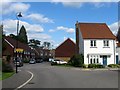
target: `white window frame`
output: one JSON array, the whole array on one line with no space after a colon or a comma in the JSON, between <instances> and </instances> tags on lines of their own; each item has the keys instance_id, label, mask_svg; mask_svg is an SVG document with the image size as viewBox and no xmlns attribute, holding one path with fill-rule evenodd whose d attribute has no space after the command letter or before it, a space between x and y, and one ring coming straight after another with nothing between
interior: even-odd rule
<instances>
[{"instance_id":1,"label":"white window frame","mask_svg":"<svg viewBox=\"0 0 120 90\"><path fill-rule=\"evenodd\" d=\"M96 40L90 40L90 46L92 47L96 47L97 45L96 44Z\"/></svg>"},{"instance_id":2,"label":"white window frame","mask_svg":"<svg viewBox=\"0 0 120 90\"><path fill-rule=\"evenodd\" d=\"M109 40L103 40L103 46L105 47L109 47Z\"/></svg>"}]
</instances>

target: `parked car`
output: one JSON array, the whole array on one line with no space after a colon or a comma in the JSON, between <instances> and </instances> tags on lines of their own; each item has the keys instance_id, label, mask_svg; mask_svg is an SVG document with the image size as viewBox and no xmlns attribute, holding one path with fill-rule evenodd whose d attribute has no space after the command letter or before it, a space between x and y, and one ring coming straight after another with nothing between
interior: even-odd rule
<instances>
[{"instance_id":1,"label":"parked car","mask_svg":"<svg viewBox=\"0 0 120 90\"><path fill-rule=\"evenodd\" d=\"M41 59L36 59L36 63L40 63L44 61Z\"/></svg>"},{"instance_id":2,"label":"parked car","mask_svg":"<svg viewBox=\"0 0 120 90\"><path fill-rule=\"evenodd\" d=\"M36 60L34 59L30 59L29 64L35 64L36 62Z\"/></svg>"},{"instance_id":3,"label":"parked car","mask_svg":"<svg viewBox=\"0 0 120 90\"><path fill-rule=\"evenodd\" d=\"M56 60L52 60L51 65L56 64L67 64L67 62L63 60L55 59Z\"/></svg>"},{"instance_id":4,"label":"parked car","mask_svg":"<svg viewBox=\"0 0 120 90\"><path fill-rule=\"evenodd\" d=\"M21 58L17 58L17 60L14 60L15 65L17 65L19 67L23 66L23 62Z\"/></svg>"}]
</instances>

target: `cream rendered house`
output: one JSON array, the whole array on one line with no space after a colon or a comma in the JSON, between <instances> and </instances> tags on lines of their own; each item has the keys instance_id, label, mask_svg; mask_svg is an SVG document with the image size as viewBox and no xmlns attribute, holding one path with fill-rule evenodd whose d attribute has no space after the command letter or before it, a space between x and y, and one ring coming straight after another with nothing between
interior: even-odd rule
<instances>
[{"instance_id":1,"label":"cream rendered house","mask_svg":"<svg viewBox=\"0 0 120 90\"><path fill-rule=\"evenodd\" d=\"M76 26L76 36L77 52L79 54L83 54L84 56L84 64L93 64L93 63L97 64L101 64L106 66L107 65L112 64L116 64L116 38L111 31L108 26L104 23L78 23L77 21Z\"/></svg>"}]
</instances>

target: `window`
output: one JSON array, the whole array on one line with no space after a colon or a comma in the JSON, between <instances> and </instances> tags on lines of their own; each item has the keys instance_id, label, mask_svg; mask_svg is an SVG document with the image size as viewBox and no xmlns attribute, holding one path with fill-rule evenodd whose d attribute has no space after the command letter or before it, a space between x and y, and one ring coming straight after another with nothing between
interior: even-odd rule
<instances>
[{"instance_id":1,"label":"window","mask_svg":"<svg viewBox=\"0 0 120 90\"><path fill-rule=\"evenodd\" d=\"M108 47L109 45L109 41L107 40L105 40L103 41L104 47Z\"/></svg>"},{"instance_id":2,"label":"window","mask_svg":"<svg viewBox=\"0 0 120 90\"><path fill-rule=\"evenodd\" d=\"M97 57L97 63L99 63L99 59Z\"/></svg>"},{"instance_id":3,"label":"window","mask_svg":"<svg viewBox=\"0 0 120 90\"><path fill-rule=\"evenodd\" d=\"M94 62L95 63L96 63L95 60L96 61L94 57Z\"/></svg>"},{"instance_id":4,"label":"window","mask_svg":"<svg viewBox=\"0 0 120 90\"><path fill-rule=\"evenodd\" d=\"M90 64L92 64L92 57L90 60Z\"/></svg>"},{"instance_id":5,"label":"window","mask_svg":"<svg viewBox=\"0 0 120 90\"><path fill-rule=\"evenodd\" d=\"M90 47L95 47L96 45L96 40L91 40L90 45L92 46Z\"/></svg>"}]
</instances>

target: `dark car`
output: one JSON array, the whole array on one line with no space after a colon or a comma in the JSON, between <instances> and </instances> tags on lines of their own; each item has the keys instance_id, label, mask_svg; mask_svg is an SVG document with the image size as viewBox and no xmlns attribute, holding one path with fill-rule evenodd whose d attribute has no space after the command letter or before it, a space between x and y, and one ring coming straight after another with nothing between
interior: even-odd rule
<instances>
[{"instance_id":1,"label":"dark car","mask_svg":"<svg viewBox=\"0 0 120 90\"><path fill-rule=\"evenodd\" d=\"M21 58L17 58L17 60L14 60L15 65L17 65L19 67L23 66L23 62Z\"/></svg>"},{"instance_id":2,"label":"dark car","mask_svg":"<svg viewBox=\"0 0 120 90\"><path fill-rule=\"evenodd\" d=\"M44 61L41 59L36 59L36 63L40 63Z\"/></svg>"},{"instance_id":3,"label":"dark car","mask_svg":"<svg viewBox=\"0 0 120 90\"><path fill-rule=\"evenodd\" d=\"M36 62L36 60L34 59L30 59L29 64L35 64Z\"/></svg>"}]
</instances>

